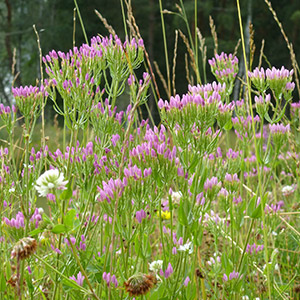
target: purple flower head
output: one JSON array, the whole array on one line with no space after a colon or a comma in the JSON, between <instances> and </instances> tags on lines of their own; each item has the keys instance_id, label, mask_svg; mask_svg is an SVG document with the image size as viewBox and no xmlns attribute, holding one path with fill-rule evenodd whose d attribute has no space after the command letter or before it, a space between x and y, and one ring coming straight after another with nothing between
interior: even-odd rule
<instances>
[{"instance_id":1,"label":"purple flower head","mask_svg":"<svg viewBox=\"0 0 300 300\"><path fill-rule=\"evenodd\" d=\"M74 275L70 277L69 278L75 281L78 285L82 286L83 285L84 277L81 273L80 271L77 275L77 277L74 276Z\"/></svg>"},{"instance_id":2,"label":"purple flower head","mask_svg":"<svg viewBox=\"0 0 300 300\"><path fill-rule=\"evenodd\" d=\"M188 275L184 281L184 283L183 283L185 287L187 287L189 282L191 281L189 277Z\"/></svg>"},{"instance_id":3,"label":"purple flower head","mask_svg":"<svg viewBox=\"0 0 300 300\"><path fill-rule=\"evenodd\" d=\"M132 74L130 74L128 80L128 85L130 86L134 83L135 79L134 75Z\"/></svg>"},{"instance_id":4,"label":"purple flower head","mask_svg":"<svg viewBox=\"0 0 300 300\"><path fill-rule=\"evenodd\" d=\"M170 276L173 272L173 269L171 263L169 263L167 269L166 269L164 274L166 279L170 277Z\"/></svg>"},{"instance_id":5,"label":"purple flower head","mask_svg":"<svg viewBox=\"0 0 300 300\"><path fill-rule=\"evenodd\" d=\"M217 177L213 177L209 179L208 177L204 184L204 189L205 191L213 189L213 187L221 187L221 182L218 182L218 181Z\"/></svg>"},{"instance_id":6,"label":"purple flower head","mask_svg":"<svg viewBox=\"0 0 300 300\"><path fill-rule=\"evenodd\" d=\"M115 275L111 275L110 273L103 272L103 273L102 277L105 282L106 280L106 282L109 287L111 283L114 284L115 288L116 287L118 286L118 282Z\"/></svg>"},{"instance_id":7,"label":"purple flower head","mask_svg":"<svg viewBox=\"0 0 300 300\"><path fill-rule=\"evenodd\" d=\"M270 133L274 135L275 134L285 134L289 132L290 130L290 124L289 124L285 126L281 123L277 123L279 124L269 124L269 127Z\"/></svg>"},{"instance_id":8,"label":"purple flower head","mask_svg":"<svg viewBox=\"0 0 300 300\"><path fill-rule=\"evenodd\" d=\"M145 219L147 216L146 212L142 209L141 210L136 212L136 218L139 223L141 223L143 219Z\"/></svg>"}]
</instances>

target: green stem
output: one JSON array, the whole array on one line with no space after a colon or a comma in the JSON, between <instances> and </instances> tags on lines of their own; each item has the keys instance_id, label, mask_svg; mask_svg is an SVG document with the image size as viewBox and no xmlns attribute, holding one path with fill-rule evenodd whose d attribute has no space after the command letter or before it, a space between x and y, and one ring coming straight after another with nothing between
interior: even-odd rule
<instances>
[{"instance_id":1,"label":"green stem","mask_svg":"<svg viewBox=\"0 0 300 300\"><path fill-rule=\"evenodd\" d=\"M97 295L96 295L92 286L84 269L76 252L77 251L75 247L72 243L69 237L67 238L71 247L73 251L73 255L81 271L84 276L89 287L91 292L93 295L95 299L100 300Z\"/></svg>"},{"instance_id":2,"label":"green stem","mask_svg":"<svg viewBox=\"0 0 300 300\"><path fill-rule=\"evenodd\" d=\"M242 260L243 261L246 250L250 237L251 232L253 227L254 221L254 219L251 219L251 221L247 235L243 250L242 255L240 259L239 266L238 264L237 272L239 272L242 264Z\"/></svg>"},{"instance_id":3,"label":"green stem","mask_svg":"<svg viewBox=\"0 0 300 300\"><path fill-rule=\"evenodd\" d=\"M248 96L248 102L250 110L252 121L253 119L253 112L251 96L251 87L250 80L248 74L247 58L246 55L245 45L242 22L240 6L239 0L236 1L237 5L240 31L242 43L243 52L245 69L245 73L247 82ZM270 273L268 260L268 251L267 242L268 238L266 228L265 220L264 209L263 205L261 205L262 215L263 228L264 242L264 250L265 260L267 271L267 277L268 289L269 299L271 299L271 290ZM258 186L259 193L261 200L262 198L262 184L261 179L262 173L260 169L259 162L260 161L256 160L258 176L259 181ZM255 125L253 121L251 125L252 125L253 136L255 147L256 156L257 158L259 154L257 142L255 134Z\"/></svg>"},{"instance_id":4,"label":"green stem","mask_svg":"<svg viewBox=\"0 0 300 300\"><path fill-rule=\"evenodd\" d=\"M123 0L120 0L122 15L124 29L125 35L126 38L128 36L127 29L127 25L126 20L124 7Z\"/></svg>"},{"instance_id":5,"label":"green stem","mask_svg":"<svg viewBox=\"0 0 300 300\"><path fill-rule=\"evenodd\" d=\"M37 255L35 254L33 254L34 257L40 261L54 272L63 278L67 281L72 282L72 284L73 284L77 285L78 289L80 289L83 293L87 294L88 292L89 291L85 289L79 285L74 281L65 276L64 274L60 272L55 268L48 263L43 259Z\"/></svg>"},{"instance_id":6,"label":"green stem","mask_svg":"<svg viewBox=\"0 0 300 300\"><path fill-rule=\"evenodd\" d=\"M82 29L85 39L85 40L88 45L88 41L85 29L81 16L79 8L76 0L74 0L74 2L77 12L81 25Z\"/></svg>"}]
</instances>

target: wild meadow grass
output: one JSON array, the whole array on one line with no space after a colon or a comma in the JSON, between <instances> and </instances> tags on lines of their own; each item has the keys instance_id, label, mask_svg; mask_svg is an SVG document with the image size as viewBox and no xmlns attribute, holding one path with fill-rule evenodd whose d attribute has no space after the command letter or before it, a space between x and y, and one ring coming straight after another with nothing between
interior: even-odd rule
<instances>
[{"instance_id":1,"label":"wild meadow grass","mask_svg":"<svg viewBox=\"0 0 300 300\"><path fill-rule=\"evenodd\" d=\"M11 107L0 106L2 145L0 151L1 166L0 181L0 252L0 299L242 299L298 299L300 294L299 261L299 154L300 102L294 101L293 94L295 87L293 69L252 67L243 78L238 78L239 60L235 54L217 53L207 62L217 81L201 83L197 50L198 46L206 64L204 39L196 29L196 42L186 37L185 43L190 43L191 66L197 83L189 85L184 95L171 94L171 73L166 83L171 97L156 100L161 122L155 125L151 116L146 120L142 118L141 105L146 105L151 89L157 98L156 82L151 68L140 78L135 75L136 70L145 66L149 68L146 46L140 37L133 16L128 14L136 35L121 41L115 34L105 37L95 36L87 43L64 52L53 50L41 59L46 75L37 86L13 87L14 103ZM49 134L44 122L45 105L50 102L64 121L63 129L55 123ZM234 84L239 80L242 84L239 99L233 99ZM128 97L129 105L124 111L117 108L124 97ZM180 12L185 17L183 2ZM37 135L41 143L36 146ZM290 118L285 114L290 109Z\"/></svg>"}]
</instances>

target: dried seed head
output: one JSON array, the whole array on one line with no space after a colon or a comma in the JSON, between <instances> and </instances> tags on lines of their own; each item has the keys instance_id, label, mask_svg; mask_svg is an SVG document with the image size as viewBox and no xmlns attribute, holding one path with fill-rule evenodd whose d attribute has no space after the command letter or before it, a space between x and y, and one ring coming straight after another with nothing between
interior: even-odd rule
<instances>
[{"instance_id":1,"label":"dried seed head","mask_svg":"<svg viewBox=\"0 0 300 300\"><path fill-rule=\"evenodd\" d=\"M11 276L9 280L7 280L7 284L12 285L10 286L15 287L17 284L17 279L18 279L16 275L15 274Z\"/></svg>"},{"instance_id":2,"label":"dried seed head","mask_svg":"<svg viewBox=\"0 0 300 300\"><path fill-rule=\"evenodd\" d=\"M156 276L152 273L148 274L139 273L132 276L127 280L129 281L124 282L125 289L129 294L131 296L136 296L143 295L150 291L150 290L157 282Z\"/></svg>"},{"instance_id":3,"label":"dried seed head","mask_svg":"<svg viewBox=\"0 0 300 300\"><path fill-rule=\"evenodd\" d=\"M36 250L37 246L37 244L36 240L30 237L25 237L17 242L13 248L12 252L11 253L11 258L17 257L18 260L22 260L27 258L31 256Z\"/></svg>"},{"instance_id":4,"label":"dried seed head","mask_svg":"<svg viewBox=\"0 0 300 300\"><path fill-rule=\"evenodd\" d=\"M18 278L16 274L13 274L7 281L7 285L8 283L11 287L15 288L17 286L18 282ZM25 278L23 281L23 285L25 286L26 282L25 283Z\"/></svg>"},{"instance_id":5,"label":"dried seed head","mask_svg":"<svg viewBox=\"0 0 300 300\"><path fill-rule=\"evenodd\" d=\"M196 269L196 276L200 278L204 278L204 276L200 270L201 269Z\"/></svg>"},{"instance_id":6,"label":"dried seed head","mask_svg":"<svg viewBox=\"0 0 300 300\"><path fill-rule=\"evenodd\" d=\"M296 293L300 293L300 284L298 284L294 286L294 292Z\"/></svg>"}]
</instances>

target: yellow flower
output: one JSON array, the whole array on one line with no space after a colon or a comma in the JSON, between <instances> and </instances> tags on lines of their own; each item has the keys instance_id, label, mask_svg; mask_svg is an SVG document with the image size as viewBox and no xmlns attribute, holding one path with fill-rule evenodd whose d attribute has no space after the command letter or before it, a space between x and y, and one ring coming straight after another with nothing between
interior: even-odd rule
<instances>
[{"instance_id":1,"label":"yellow flower","mask_svg":"<svg viewBox=\"0 0 300 300\"><path fill-rule=\"evenodd\" d=\"M171 218L171 214L170 211L161 211L161 218L165 220L169 220ZM158 210L157 215L159 216L160 215Z\"/></svg>"}]
</instances>

